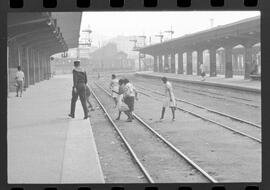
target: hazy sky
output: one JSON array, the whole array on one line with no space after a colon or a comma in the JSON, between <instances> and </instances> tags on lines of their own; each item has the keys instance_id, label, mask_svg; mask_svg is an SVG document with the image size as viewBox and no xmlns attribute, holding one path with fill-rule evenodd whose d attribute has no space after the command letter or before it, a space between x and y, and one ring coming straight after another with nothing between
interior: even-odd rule
<instances>
[{"instance_id":1,"label":"hazy sky","mask_svg":"<svg viewBox=\"0 0 270 190\"><path fill-rule=\"evenodd\" d=\"M83 12L81 27L81 31L89 27L92 31L91 37L94 45L97 45L98 43L116 36L121 35L129 36L132 35L136 36L141 35L151 36L153 42L159 41L159 38L153 36L170 29L171 25L174 32L173 38L196 32L210 28L210 19L214 19L214 26L223 25L251 17L260 15L260 11L197 11L175 12L162 11L158 12ZM82 38L86 37L86 33L81 32L81 36ZM170 37L168 33L166 37Z\"/></svg>"}]
</instances>

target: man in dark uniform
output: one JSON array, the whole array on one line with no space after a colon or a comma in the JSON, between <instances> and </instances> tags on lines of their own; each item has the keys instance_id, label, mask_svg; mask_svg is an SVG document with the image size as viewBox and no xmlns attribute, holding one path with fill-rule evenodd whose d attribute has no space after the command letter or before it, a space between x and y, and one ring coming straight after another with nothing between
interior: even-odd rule
<instances>
[{"instance_id":1,"label":"man in dark uniform","mask_svg":"<svg viewBox=\"0 0 270 190\"><path fill-rule=\"evenodd\" d=\"M75 110L76 102L78 98L79 95L80 99L84 112L84 119L86 119L89 117L88 114L88 110L86 102L86 92L87 76L86 72L80 67L80 61L74 61L73 78L73 87L72 92L71 107L71 111L69 115L72 118L76 117L75 116Z\"/></svg>"}]
</instances>

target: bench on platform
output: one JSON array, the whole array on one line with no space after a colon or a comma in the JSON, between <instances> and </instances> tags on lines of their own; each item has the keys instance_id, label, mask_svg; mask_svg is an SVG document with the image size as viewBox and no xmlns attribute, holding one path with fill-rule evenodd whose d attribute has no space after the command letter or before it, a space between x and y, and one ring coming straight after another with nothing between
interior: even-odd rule
<instances>
[{"instance_id":1,"label":"bench on platform","mask_svg":"<svg viewBox=\"0 0 270 190\"><path fill-rule=\"evenodd\" d=\"M261 80L261 75L259 74L253 74L249 76L251 77L250 78L253 80Z\"/></svg>"}]
</instances>

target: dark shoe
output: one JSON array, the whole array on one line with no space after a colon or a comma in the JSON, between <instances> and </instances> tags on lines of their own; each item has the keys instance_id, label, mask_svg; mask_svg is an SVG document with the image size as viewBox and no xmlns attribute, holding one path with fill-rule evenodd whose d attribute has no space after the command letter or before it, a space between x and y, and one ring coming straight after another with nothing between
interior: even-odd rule
<instances>
[{"instance_id":1,"label":"dark shoe","mask_svg":"<svg viewBox=\"0 0 270 190\"><path fill-rule=\"evenodd\" d=\"M84 119L88 119L90 117L88 116L84 116L83 120Z\"/></svg>"},{"instance_id":2,"label":"dark shoe","mask_svg":"<svg viewBox=\"0 0 270 190\"><path fill-rule=\"evenodd\" d=\"M68 114L69 117L74 118L74 115L72 114Z\"/></svg>"},{"instance_id":3,"label":"dark shoe","mask_svg":"<svg viewBox=\"0 0 270 190\"><path fill-rule=\"evenodd\" d=\"M118 117L114 120L120 120L120 117Z\"/></svg>"},{"instance_id":4,"label":"dark shoe","mask_svg":"<svg viewBox=\"0 0 270 190\"><path fill-rule=\"evenodd\" d=\"M127 122L132 122L132 119L130 118L125 121Z\"/></svg>"}]
</instances>

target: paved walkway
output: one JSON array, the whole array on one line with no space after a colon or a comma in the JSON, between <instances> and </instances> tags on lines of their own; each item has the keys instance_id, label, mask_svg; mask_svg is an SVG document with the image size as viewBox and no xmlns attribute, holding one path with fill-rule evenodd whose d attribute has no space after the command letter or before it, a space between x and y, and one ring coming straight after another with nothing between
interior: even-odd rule
<instances>
[{"instance_id":1,"label":"paved walkway","mask_svg":"<svg viewBox=\"0 0 270 190\"><path fill-rule=\"evenodd\" d=\"M225 78L223 77L225 76L210 77L206 77L206 81L201 81L201 77L196 75L172 74L174 73L161 73L153 72L149 71L151 72L138 72L135 74L148 77L162 78L161 77L165 76L169 79L174 81L178 81L190 83L194 83L203 85L207 85L221 87L235 89L250 91L260 93L261 91L261 81L244 80L243 77Z\"/></svg>"},{"instance_id":2,"label":"paved walkway","mask_svg":"<svg viewBox=\"0 0 270 190\"><path fill-rule=\"evenodd\" d=\"M82 107L79 101L77 102L76 115L75 119L67 118L70 108L71 91L72 79L70 75L65 76L56 76L52 79L38 83L31 87L24 93L22 98L16 98L14 93L9 94L8 103L8 183L100 183L104 183L103 174L101 168L94 138L89 120L83 120L83 112Z\"/></svg>"}]
</instances>

